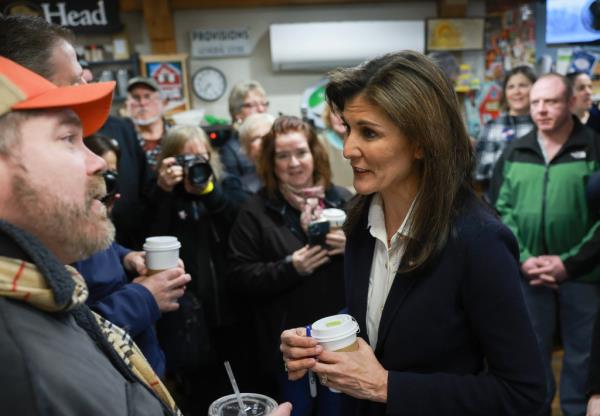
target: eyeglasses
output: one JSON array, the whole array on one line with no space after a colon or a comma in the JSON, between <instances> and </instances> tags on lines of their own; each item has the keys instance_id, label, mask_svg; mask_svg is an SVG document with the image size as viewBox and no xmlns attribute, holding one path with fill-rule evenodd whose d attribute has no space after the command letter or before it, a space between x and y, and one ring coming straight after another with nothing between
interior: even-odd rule
<instances>
[{"instance_id":1,"label":"eyeglasses","mask_svg":"<svg viewBox=\"0 0 600 416\"><path fill-rule=\"evenodd\" d=\"M243 103L242 106L244 108L251 109L265 108L265 109L269 107L269 101L264 101L260 102L253 102Z\"/></svg>"}]
</instances>

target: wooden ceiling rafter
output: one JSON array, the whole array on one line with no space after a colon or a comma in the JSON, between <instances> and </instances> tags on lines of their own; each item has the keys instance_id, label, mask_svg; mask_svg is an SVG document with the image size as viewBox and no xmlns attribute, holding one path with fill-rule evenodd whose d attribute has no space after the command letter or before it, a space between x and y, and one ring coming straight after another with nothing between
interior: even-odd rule
<instances>
[{"instance_id":1,"label":"wooden ceiling rafter","mask_svg":"<svg viewBox=\"0 0 600 416\"><path fill-rule=\"evenodd\" d=\"M336 5L359 4L407 3L412 2L416 0L171 0L170 5L172 10L200 9L217 8L237 8L260 7L306 6L317 5ZM120 5L121 11L126 12L142 11L144 0L120 0Z\"/></svg>"}]
</instances>

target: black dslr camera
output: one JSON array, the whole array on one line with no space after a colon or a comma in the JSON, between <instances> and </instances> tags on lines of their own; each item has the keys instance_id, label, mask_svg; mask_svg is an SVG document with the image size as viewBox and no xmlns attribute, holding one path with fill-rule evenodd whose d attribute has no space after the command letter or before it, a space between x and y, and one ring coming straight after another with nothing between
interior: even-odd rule
<instances>
[{"instance_id":1,"label":"black dslr camera","mask_svg":"<svg viewBox=\"0 0 600 416\"><path fill-rule=\"evenodd\" d=\"M184 176L188 179L191 185L196 188L204 188L210 179L213 172L208 160L202 156L191 154L183 154L175 157L177 166L178 165L183 167Z\"/></svg>"},{"instance_id":2,"label":"black dslr camera","mask_svg":"<svg viewBox=\"0 0 600 416\"><path fill-rule=\"evenodd\" d=\"M102 173L106 186L106 195L102 198L102 202L107 205L113 202L118 192L118 172L114 170L107 170Z\"/></svg>"}]
</instances>

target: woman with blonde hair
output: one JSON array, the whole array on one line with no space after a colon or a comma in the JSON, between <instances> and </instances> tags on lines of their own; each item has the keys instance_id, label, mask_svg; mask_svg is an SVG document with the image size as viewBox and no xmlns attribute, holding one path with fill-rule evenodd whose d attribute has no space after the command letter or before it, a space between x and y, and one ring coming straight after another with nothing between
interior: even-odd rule
<instances>
[{"instance_id":1,"label":"woman with blonde hair","mask_svg":"<svg viewBox=\"0 0 600 416\"><path fill-rule=\"evenodd\" d=\"M194 126L176 126L171 129L163 140L161 153L158 162L158 184L153 200L153 215L149 225L151 235L168 235L177 237L181 244L180 255L192 279L179 303L179 310L162 316L157 325L159 339L167 360L167 377L172 380L182 398L181 409L190 414L206 414L208 405L217 398L230 393L222 367L223 360L231 360L242 387L247 389L245 365L251 360L243 356L244 352L235 338L243 332L238 308L241 304L239 300L232 298L225 285L225 252L230 227L238 211L220 180L221 168L217 155L212 151L207 137L203 130Z\"/></svg>"},{"instance_id":2,"label":"woman with blonde hair","mask_svg":"<svg viewBox=\"0 0 600 416\"><path fill-rule=\"evenodd\" d=\"M254 166L259 157L262 139L269 131L275 119L275 117L267 113L255 113L244 119L238 130L241 149L243 153ZM239 179L241 192L237 194L245 196L240 202L244 202L249 196L255 194L260 188L262 184L255 170L248 172Z\"/></svg>"}]
</instances>

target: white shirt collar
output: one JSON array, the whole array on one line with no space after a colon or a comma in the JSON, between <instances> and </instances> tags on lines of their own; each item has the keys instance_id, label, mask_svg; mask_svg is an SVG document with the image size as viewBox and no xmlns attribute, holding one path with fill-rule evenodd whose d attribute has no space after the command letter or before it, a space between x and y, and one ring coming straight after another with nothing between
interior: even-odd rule
<instances>
[{"instance_id":1,"label":"white shirt collar","mask_svg":"<svg viewBox=\"0 0 600 416\"><path fill-rule=\"evenodd\" d=\"M370 205L368 215L368 224L369 230L372 236L382 241L387 247L387 233L385 225L385 220L383 206L383 202L381 197L378 193L373 196ZM404 237L404 238L411 237L411 225L413 214L413 210L415 203L416 197L411 204L407 214L402 223L391 239L392 247L399 238Z\"/></svg>"}]
</instances>

